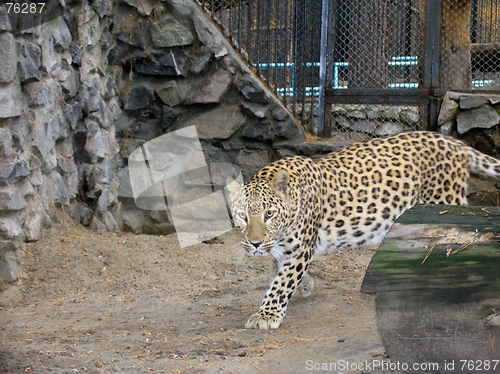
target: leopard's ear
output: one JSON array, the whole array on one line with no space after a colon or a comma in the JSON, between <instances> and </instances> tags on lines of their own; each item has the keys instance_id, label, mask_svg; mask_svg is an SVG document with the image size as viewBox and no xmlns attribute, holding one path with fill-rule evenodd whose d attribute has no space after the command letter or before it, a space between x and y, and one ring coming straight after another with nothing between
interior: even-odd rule
<instances>
[{"instance_id":1,"label":"leopard's ear","mask_svg":"<svg viewBox=\"0 0 500 374\"><path fill-rule=\"evenodd\" d=\"M228 177L226 180L226 186L227 190L229 193L229 200L232 201L233 201L237 194L240 190L241 188L241 184L231 177Z\"/></svg>"},{"instance_id":2,"label":"leopard's ear","mask_svg":"<svg viewBox=\"0 0 500 374\"><path fill-rule=\"evenodd\" d=\"M281 169L274 175L271 181L271 187L274 189L275 193L285 199L288 199L289 186L288 186L290 178L289 174L286 170L282 169Z\"/></svg>"}]
</instances>

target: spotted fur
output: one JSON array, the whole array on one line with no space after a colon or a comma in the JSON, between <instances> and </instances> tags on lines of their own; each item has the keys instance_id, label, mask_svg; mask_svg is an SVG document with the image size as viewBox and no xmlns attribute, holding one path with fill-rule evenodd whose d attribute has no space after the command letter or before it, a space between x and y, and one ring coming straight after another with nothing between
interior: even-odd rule
<instances>
[{"instance_id":1,"label":"spotted fur","mask_svg":"<svg viewBox=\"0 0 500 374\"><path fill-rule=\"evenodd\" d=\"M250 255L261 256L271 254L277 259L278 272L266 294L258 311L247 322L246 327L263 329L278 328L286 313L287 303L295 292L309 293L313 283L306 273L312 258L336 249L380 243L394 221L407 209L418 203L432 203L458 205L467 205L466 194L469 171L494 177L500 178L500 161L477 151L456 139L436 133L422 131L405 133L355 144L318 160L298 156L285 158L263 168L243 187L234 181L228 185L234 222L243 235L241 245Z\"/></svg>"}]
</instances>

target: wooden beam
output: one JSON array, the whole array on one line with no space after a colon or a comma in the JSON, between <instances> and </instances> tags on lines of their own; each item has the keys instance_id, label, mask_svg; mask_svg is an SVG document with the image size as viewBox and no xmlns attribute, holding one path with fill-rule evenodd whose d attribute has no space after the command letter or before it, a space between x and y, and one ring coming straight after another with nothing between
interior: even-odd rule
<instances>
[{"instance_id":1,"label":"wooden beam","mask_svg":"<svg viewBox=\"0 0 500 374\"><path fill-rule=\"evenodd\" d=\"M455 366L454 370L444 370L442 364L453 361L458 365L463 360L500 360L500 326L494 325L500 311L500 208L492 207L483 208L436 205L419 205L405 212L395 223L380 246L369 266L362 287L363 292L377 292L376 305L379 328L386 349L392 361L412 363L436 362L441 364L440 370L430 372L475 372L461 366ZM483 373L500 373L500 361L494 370L492 366Z\"/></svg>"}]
</instances>

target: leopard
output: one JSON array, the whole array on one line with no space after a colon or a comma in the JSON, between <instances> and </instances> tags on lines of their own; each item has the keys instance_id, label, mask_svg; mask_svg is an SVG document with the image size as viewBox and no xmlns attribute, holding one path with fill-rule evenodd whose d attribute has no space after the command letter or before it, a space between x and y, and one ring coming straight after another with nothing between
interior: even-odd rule
<instances>
[{"instance_id":1,"label":"leopard","mask_svg":"<svg viewBox=\"0 0 500 374\"><path fill-rule=\"evenodd\" d=\"M482 153L451 136L429 131L413 131L355 143L317 159L298 155L279 159L262 168L245 184L228 178L226 187L234 226L242 233L241 246L250 256L273 256L277 265L277 274L265 294L259 309L248 320L245 329L276 329L283 323L289 300L295 295L306 296L312 292L314 282L307 272L313 259L326 253L344 248L379 245L396 219L408 209L418 204L466 205L468 180L471 173L500 179L500 160Z\"/></svg>"}]
</instances>

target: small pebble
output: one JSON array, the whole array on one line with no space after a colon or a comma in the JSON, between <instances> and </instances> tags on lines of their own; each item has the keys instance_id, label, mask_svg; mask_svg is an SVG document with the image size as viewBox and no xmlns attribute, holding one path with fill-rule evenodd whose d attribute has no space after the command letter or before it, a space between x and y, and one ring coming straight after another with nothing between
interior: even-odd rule
<instances>
[{"instance_id":1,"label":"small pebble","mask_svg":"<svg viewBox=\"0 0 500 374\"><path fill-rule=\"evenodd\" d=\"M240 351L238 354L238 356L243 357L247 355L246 351Z\"/></svg>"},{"instance_id":2,"label":"small pebble","mask_svg":"<svg viewBox=\"0 0 500 374\"><path fill-rule=\"evenodd\" d=\"M345 342L345 339L341 338L342 339L338 339L338 342Z\"/></svg>"}]
</instances>

